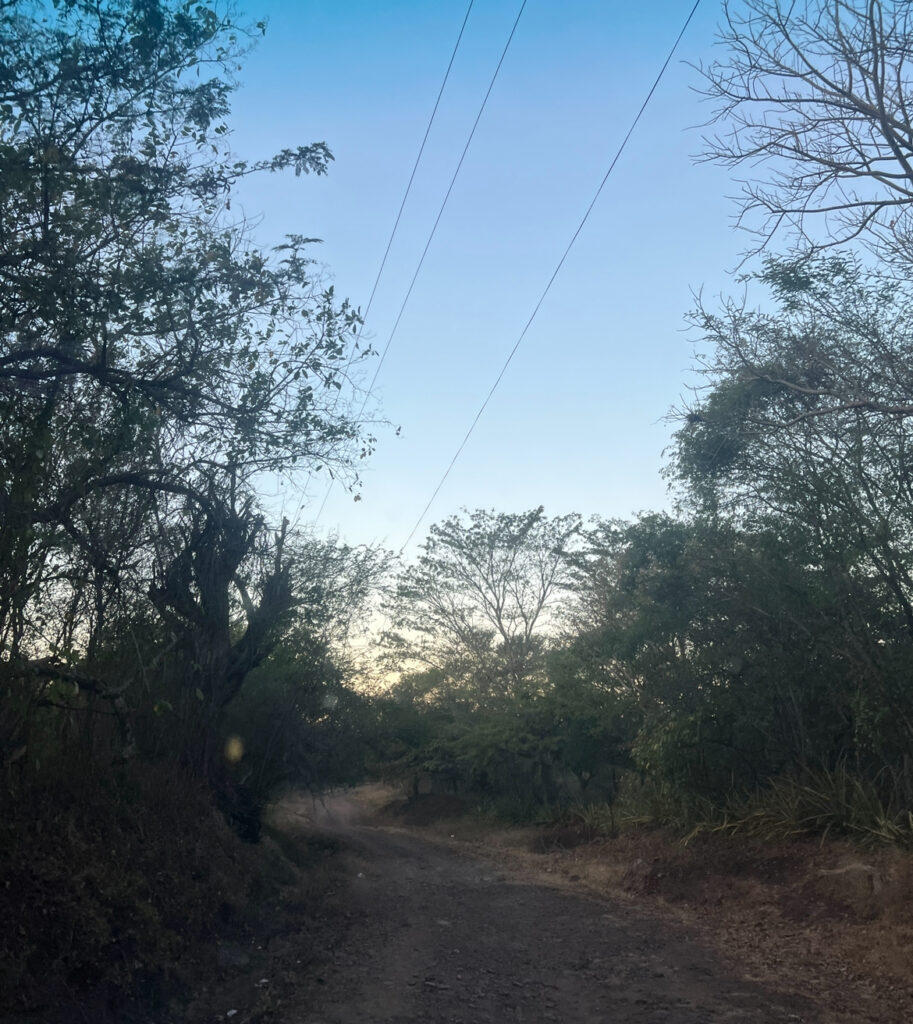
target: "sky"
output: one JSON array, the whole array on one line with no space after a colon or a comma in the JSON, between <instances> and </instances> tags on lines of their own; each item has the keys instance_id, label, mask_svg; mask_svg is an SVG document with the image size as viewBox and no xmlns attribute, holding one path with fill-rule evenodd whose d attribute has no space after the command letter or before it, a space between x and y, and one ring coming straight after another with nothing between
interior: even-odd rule
<instances>
[{"instance_id":1,"label":"sky","mask_svg":"<svg viewBox=\"0 0 913 1024\"><path fill-rule=\"evenodd\" d=\"M726 169L693 160L712 109L699 94L700 76L689 64L712 58L720 5L704 0L650 104L485 413L406 552L413 553L430 525L465 507L517 512L544 505L547 512L623 517L671 506L661 467L674 428L666 416L693 384L694 338L685 321L699 291L708 299L742 291L731 275L750 239L734 227L736 185ZM692 0L656 0L635 4L610 0L529 0L376 383L378 446L361 471L360 502L337 484L315 526L352 543L380 543L397 550L404 544L532 312L692 6ZM323 240L311 251L338 294L364 310L469 0L259 0L249 0L247 14L268 19L267 34L245 61L233 103L231 147L240 156L257 159L289 146L325 140L336 157L326 177L288 175L246 180L233 205L256 222L255 238L269 246L291 232ZM521 0L476 0L365 327L365 337L383 350L518 10ZM313 521L327 491L323 479L302 478L300 491L287 481L270 498L300 523Z\"/></svg>"}]
</instances>

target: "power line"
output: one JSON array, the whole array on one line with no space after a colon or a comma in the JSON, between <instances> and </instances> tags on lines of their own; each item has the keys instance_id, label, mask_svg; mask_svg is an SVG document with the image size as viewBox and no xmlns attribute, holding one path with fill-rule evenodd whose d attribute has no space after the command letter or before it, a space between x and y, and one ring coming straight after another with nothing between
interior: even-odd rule
<instances>
[{"instance_id":1,"label":"power line","mask_svg":"<svg viewBox=\"0 0 913 1024\"><path fill-rule=\"evenodd\" d=\"M388 257L409 195L445 88L473 6L474 0L470 0L455 44L418 152L377 274L366 308L361 328L357 340L359 340L369 313Z\"/></svg>"},{"instance_id":2,"label":"power line","mask_svg":"<svg viewBox=\"0 0 913 1024\"><path fill-rule=\"evenodd\" d=\"M445 194L391 331L376 367L356 419L360 418L366 407L403 315L447 204L500 71L528 0L523 0L520 7L467 139ZM316 515L318 521L332 490L332 482Z\"/></svg>"},{"instance_id":3,"label":"power line","mask_svg":"<svg viewBox=\"0 0 913 1024\"><path fill-rule=\"evenodd\" d=\"M484 400L475 415L466 433L418 519L400 549L400 555L414 536L451 472L531 326L571 250L587 221L626 146L655 92L702 0L696 0L665 59L660 70L623 139L594 195L527 321Z\"/></svg>"},{"instance_id":4,"label":"power line","mask_svg":"<svg viewBox=\"0 0 913 1024\"><path fill-rule=\"evenodd\" d=\"M470 0L436 98L416 157L378 270L362 317L362 321L344 369L347 374L353 362L383 273L409 196L447 83L475 0ZM323 511L335 481L331 481L314 521L315 526ZM335 411L340 397L337 392L331 411ZM310 483L311 473L306 483Z\"/></svg>"}]
</instances>

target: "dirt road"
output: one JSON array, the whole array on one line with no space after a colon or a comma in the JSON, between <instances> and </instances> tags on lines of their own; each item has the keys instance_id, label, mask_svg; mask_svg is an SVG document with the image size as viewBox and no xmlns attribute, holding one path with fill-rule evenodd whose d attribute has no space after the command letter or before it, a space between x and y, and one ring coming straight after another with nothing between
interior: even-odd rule
<instances>
[{"instance_id":1,"label":"dirt road","mask_svg":"<svg viewBox=\"0 0 913 1024\"><path fill-rule=\"evenodd\" d=\"M344 840L345 912L349 925L339 941L307 966L295 1013L286 1003L284 1019L297 1024L483 1024L490 1022L559 1022L563 1024L679 1024L813 1022L828 1024L802 998L778 994L735 976L686 931L630 907L534 883L436 841L430 841L405 830L360 824L350 806L338 805L323 826Z\"/></svg>"}]
</instances>

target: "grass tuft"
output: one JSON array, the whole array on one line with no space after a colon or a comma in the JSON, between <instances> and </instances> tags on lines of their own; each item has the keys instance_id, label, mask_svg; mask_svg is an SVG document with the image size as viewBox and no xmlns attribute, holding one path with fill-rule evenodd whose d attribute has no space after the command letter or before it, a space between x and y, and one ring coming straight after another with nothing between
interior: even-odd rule
<instances>
[{"instance_id":1,"label":"grass tuft","mask_svg":"<svg viewBox=\"0 0 913 1024\"><path fill-rule=\"evenodd\" d=\"M871 846L891 844L908 847L913 846L913 814L909 809L897 807L893 799L886 799L875 783L857 777L843 763L835 768L810 769L798 776L786 776L770 780L767 785L745 800L733 800L723 809L705 815L688 834L689 839L703 831L775 839L820 836L823 841L830 836L841 836Z\"/></svg>"}]
</instances>

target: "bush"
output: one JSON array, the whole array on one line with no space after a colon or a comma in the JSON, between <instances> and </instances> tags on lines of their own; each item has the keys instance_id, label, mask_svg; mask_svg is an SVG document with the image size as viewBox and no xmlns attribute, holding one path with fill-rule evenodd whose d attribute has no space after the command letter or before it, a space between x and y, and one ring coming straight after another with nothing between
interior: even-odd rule
<instances>
[{"instance_id":1,"label":"bush","mask_svg":"<svg viewBox=\"0 0 913 1024\"><path fill-rule=\"evenodd\" d=\"M707 829L730 834L780 838L814 835L823 837L842 836L868 845L889 844L913 846L913 815L894 794L885 797L876 784L853 774L844 763L833 769L808 770L798 775L775 778L747 799L730 801L726 808L699 824L697 831Z\"/></svg>"},{"instance_id":2,"label":"bush","mask_svg":"<svg viewBox=\"0 0 913 1024\"><path fill-rule=\"evenodd\" d=\"M227 920L242 912L258 870L253 854L248 857L213 808L207 787L170 766L129 764L99 776L62 775L33 788L28 802L5 803L0 831L0 919L0 1016L13 1010L39 1012L64 998L68 1001L100 992L116 1020L122 1007L141 990L144 1008L150 1009L182 990L177 963L182 950L225 929Z\"/></svg>"}]
</instances>

